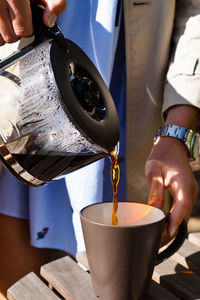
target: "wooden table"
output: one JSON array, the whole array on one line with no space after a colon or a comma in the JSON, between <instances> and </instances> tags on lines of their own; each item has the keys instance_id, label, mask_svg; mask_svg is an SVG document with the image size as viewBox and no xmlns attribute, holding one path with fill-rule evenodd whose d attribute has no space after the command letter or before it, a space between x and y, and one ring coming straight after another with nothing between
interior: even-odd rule
<instances>
[{"instance_id":1,"label":"wooden table","mask_svg":"<svg viewBox=\"0 0 200 300\"><path fill-rule=\"evenodd\" d=\"M8 289L8 300L57 300L61 299L74 300L98 300L93 291L89 272L87 271L89 268L87 260L86 253L77 253L77 263L68 256L59 259L49 263L41 267L41 275L46 280L47 285L43 282L32 272L21 279ZM178 299L191 300L200 299L200 232L196 233L191 233L178 252L169 259L155 267L150 287L147 295L144 300L174 300ZM84 266L84 270L81 266L80 265Z\"/></svg>"}]
</instances>

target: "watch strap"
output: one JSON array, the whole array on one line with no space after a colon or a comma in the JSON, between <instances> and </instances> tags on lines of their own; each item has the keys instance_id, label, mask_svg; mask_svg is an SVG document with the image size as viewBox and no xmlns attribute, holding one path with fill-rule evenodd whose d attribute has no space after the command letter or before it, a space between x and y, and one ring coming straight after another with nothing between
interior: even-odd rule
<instances>
[{"instance_id":1,"label":"watch strap","mask_svg":"<svg viewBox=\"0 0 200 300\"><path fill-rule=\"evenodd\" d=\"M158 130L154 139L154 143L156 141L159 136L172 137L181 140L186 146L188 150L190 158L193 160L195 160L197 155L199 154L199 142L200 138L199 134L190 129L187 129L183 127L176 125L170 124L166 124L168 125L162 125Z\"/></svg>"}]
</instances>

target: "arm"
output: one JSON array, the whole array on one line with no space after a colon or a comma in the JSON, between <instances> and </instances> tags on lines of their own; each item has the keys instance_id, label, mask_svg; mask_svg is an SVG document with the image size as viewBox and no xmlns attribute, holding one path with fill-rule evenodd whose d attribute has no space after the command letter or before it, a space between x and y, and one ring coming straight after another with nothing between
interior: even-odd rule
<instances>
[{"instance_id":1,"label":"arm","mask_svg":"<svg viewBox=\"0 0 200 300\"><path fill-rule=\"evenodd\" d=\"M52 26L59 15L65 10L66 6L66 0L48 0L50 1L44 0L39 1L17 0L1 0L0 3L0 47L6 43L11 43L15 42L21 38L21 37L25 37L33 35L32 18L30 4L31 3L41 4L45 4L44 16L43 17L44 23L48 26Z\"/></svg>"},{"instance_id":2,"label":"arm","mask_svg":"<svg viewBox=\"0 0 200 300\"><path fill-rule=\"evenodd\" d=\"M199 17L200 13L200 4L188 7L187 6L189 2L177 1L177 10L174 34L174 38L175 50L168 71L164 94L163 113L165 124L175 124L196 131L200 120L200 68L199 64L200 58L200 21ZM168 229L168 236L173 237L179 225L183 218L188 219L191 213L192 208L197 198L199 189L189 164L187 149L181 141L170 137L160 137L154 145L146 163L146 173L150 188L149 199L149 203L155 206L162 208L164 204L164 190L168 188L170 190L173 200Z\"/></svg>"},{"instance_id":3,"label":"arm","mask_svg":"<svg viewBox=\"0 0 200 300\"><path fill-rule=\"evenodd\" d=\"M149 203L157 207L162 208L164 204L164 191L169 188L173 201L168 229L168 236L173 237L177 230L178 226L184 218L188 220L193 206L197 198L199 189L189 164L188 153L186 146L181 141L171 137L159 137L156 142L146 163L146 175L150 186ZM181 105L179 106L175 106L170 109L164 124L173 124L192 129L196 131L200 117L200 110L192 106Z\"/></svg>"}]
</instances>

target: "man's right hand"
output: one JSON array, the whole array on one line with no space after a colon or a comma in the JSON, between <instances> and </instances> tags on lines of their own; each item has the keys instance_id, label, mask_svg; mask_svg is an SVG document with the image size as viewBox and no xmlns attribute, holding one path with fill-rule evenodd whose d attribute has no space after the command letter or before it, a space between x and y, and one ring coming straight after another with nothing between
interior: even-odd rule
<instances>
[{"instance_id":1,"label":"man's right hand","mask_svg":"<svg viewBox=\"0 0 200 300\"><path fill-rule=\"evenodd\" d=\"M6 43L14 43L22 37L27 37L33 35L32 17L30 3L33 3L45 5L45 8L43 18L44 23L49 27L53 26L58 16L65 10L66 6L66 0L7 0L0 0L0 47Z\"/></svg>"}]
</instances>

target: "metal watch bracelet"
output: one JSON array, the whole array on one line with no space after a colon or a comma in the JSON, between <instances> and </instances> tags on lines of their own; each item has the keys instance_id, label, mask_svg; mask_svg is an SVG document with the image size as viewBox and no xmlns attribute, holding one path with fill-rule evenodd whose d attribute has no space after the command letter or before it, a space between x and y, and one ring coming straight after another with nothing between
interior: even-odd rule
<instances>
[{"instance_id":1,"label":"metal watch bracelet","mask_svg":"<svg viewBox=\"0 0 200 300\"><path fill-rule=\"evenodd\" d=\"M172 137L180 140L185 144L187 148L189 153L189 157L191 160L195 160L197 156L198 154L199 156L199 151L200 135L192 130L191 129L187 129L183 127L176 125L170 124L166 124L168 125L162 125L158 130L154 139L154 144L159 136Z\"/></svg>"}]
</instances>

